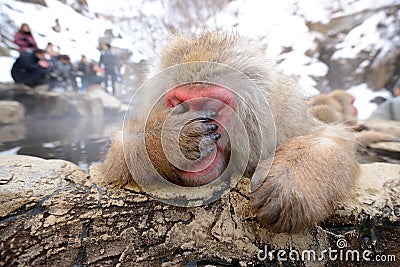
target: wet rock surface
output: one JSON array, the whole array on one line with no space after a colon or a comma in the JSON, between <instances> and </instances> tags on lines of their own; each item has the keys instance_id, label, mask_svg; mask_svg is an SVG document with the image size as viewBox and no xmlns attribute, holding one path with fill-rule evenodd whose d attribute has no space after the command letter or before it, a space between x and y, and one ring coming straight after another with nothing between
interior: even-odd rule
<instances>
[{"instance_id":1,"label":"wet rock surface","mask_svg":"<svg viewBox=\"0 0 400 267\"><path fill-rule=\"evenodd\" d=\"M1 101L0 99L0 125L3 124L14 124L24 120L25 116L25 109L23 105L16 101Z\"/></svg>"},{"instance_id":2,"label":"wet rock surface","mask_svg":"<svg viewBox=\"0 0 400 267\"><path fill-rule=\"evenodd\" d=\"M91 117L107 115L119 115L125 113L126 107L121 101L105 92L104 89L100 89L98 88L90 92L84 94L70 91L64 92L58 92L35 89L23 89L14 84L2 84L0 87L0 100L9 100L20 103L21 107L25 108L27 116L38 118L53 118L76 117ZM4 116L0 116L0 124L2 117ZM0 109L2 106L1 101L0 103Z\"/></svg>"}]
</instances>

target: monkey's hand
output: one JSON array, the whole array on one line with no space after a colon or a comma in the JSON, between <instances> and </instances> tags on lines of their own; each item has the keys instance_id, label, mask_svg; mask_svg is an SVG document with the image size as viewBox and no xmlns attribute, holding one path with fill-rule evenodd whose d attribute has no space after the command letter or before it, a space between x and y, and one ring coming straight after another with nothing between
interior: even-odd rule
<instances>
[{"instance_id":1,"label":"monkey's hand","mask_svg":"<svg viewBox=\"0 0 400 267\"><path fill-rule=\"evenodd\" d=\"M318 131L307 136L296 137L279 147L272 162L272 167L268 170L270 161L261 162L261 168L257 170L253 177L256 181L263 177L266 177L251 194L251 203L257 214L258 221L270 230L277 233L283 232L294 233L300 232L317 224L332 213L339 203L351 197L355 179L358 175L359 168L352 149L352 140L338 129L332 126Z\"/></svg>"},{"instance_id":2,"label":"monkey's hand","mask_svg":"<svg viewBox=\"0 0 400 267\"><path fill-rule=\"evenodd\" d=\"M215 148L215 142L222 136L218 133L214 133L218 128L211 118L217 116L217 112L213 111L187 111L183 105L178 105L170 111L163 111L153 116L146 124L146 142L147 152L153 165L162 176L174 180L176 175L175 171L175 167L187 167L193 160L200 159L210 154Z\"/></svg>"},{"instance_id":3,"label":"monkey's hand","mask_svg":"<svg viewBox=\"0 0 400 267\"><path fill-rule=\"evenodd\" d=\"M168 138L176 137L178 134L178 142L180 151L185 158L193 161L208 156L216 147L215 143L221 136L221 134L215 132L218 128L217 124L212 119L217 116L217 112L212 110L198 111L185 111L181 105L177 105L172 111L170 116L164 126L165 137L168 139L164 143L167 148L171 144L177 143L175 142L169 142ZM174 151L172 149L168 151Z\"/></svg>"}]
</instances>

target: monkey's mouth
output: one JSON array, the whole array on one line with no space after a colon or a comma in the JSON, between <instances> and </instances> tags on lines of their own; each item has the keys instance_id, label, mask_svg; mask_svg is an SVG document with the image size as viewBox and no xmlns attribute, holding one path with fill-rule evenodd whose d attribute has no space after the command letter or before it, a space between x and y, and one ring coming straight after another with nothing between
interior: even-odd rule
<instances>
[{"instance_id":1,"label":"monkey's mouth","mask_svg":"<svg viewBox=\"0 0 400 267\"><path fill-rule=\"evenodd\" d=\"M224 171L227 165L227 158L229 158L229 138L225 128L233 112L233 93L229 90L221 86L211 84L207 85L188 84L180 86L169 91L166 95L166 107L172 108L183 103L188 111L201 111L212 110L217 112L217 116L212 118L211 123L216 124L219 128L214 132L220 134L221 138L215 142L215 149L208 155L194 162L184 170L177 169L176 172L179 177L179 183L184 186L199 186L207 184L217 179Z\"/></svg>"},{"instance_id":2,"label":"monkey's mouth","mask_svg":"<svg viewBox=\"0 0 400 267\"><path fill-rule=\"evenodd\" d=\"M179 177L179 184L183 186L189 186L189 187L205 185L212 182L218 178L224 171L227 165L228 160L230 155L230 144L228 134L221 121L221 120L226 121L227 117L223 109L220 109L217 117L209 123L217 124L218 128L214 133L220 133L221 138L217 140L214 144L215 149L209 154L197 160L191 161L191 163L186 166L184 170L176 168L176 173Z\"/></svg>"},{"instance_id":3,"label":"monkey's mouth","mask_svg":"<svg viewBox=\"0 0 400 267\"><path fill-rule=\"evenodd\" d=\"M204 158L193 167L193 169L189 167L185 170L181 170L177 169L176 171L179 176L179 181L182 186L191 186L189 187L205 185L210 183L218 178L222 174L226 167L223 149L218 148L213 153Z\"/></svg>"}]
</instances>

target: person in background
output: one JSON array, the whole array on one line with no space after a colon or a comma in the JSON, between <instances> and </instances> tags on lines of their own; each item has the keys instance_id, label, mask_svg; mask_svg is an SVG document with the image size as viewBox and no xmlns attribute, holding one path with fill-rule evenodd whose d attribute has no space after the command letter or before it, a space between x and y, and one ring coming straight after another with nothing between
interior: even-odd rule
<instances>
[{"instance_id":1,"label":"person in background","mask_svg":"<svg viewBox=\"0 0 400 267\"><path fill-rule=\"evenodd\" d=\"M86 88L88 88L92 86L101 86L101 83L105 80L100 76L104 75L104 70L101 68L95 63L89 63L89 66L88 71L86 74Z\"/></svg>"},{"instance_id":2,"label":"person in background","mask_svg":"<svg viewBox=\"0 0 400 267\"><path fill-rule=\"evenodd\" d=\"M61 55L56 51L54 49L53 43L49 42L48 43L45 50L46 52L46 60L49 62L51 70L50 76L54 76L55 74L56 66L56 62L58 61L58 57ZM50 81L51 79L53 77L50 77Z\"/></svg>"},{"instance_id":3,"label":"person in background","mask_svg":"<svg viewBox=\"0 0 400 267\"><path fill-rule=\"evenodd\" d=\"M59 56L58 56L56 61L54 65L53 72L50 79L49 86L49 90L53 90L57 87L63 88L65 92L68 88L69 86L76 90L76 85L75 78L73 74L73 67L71 63L70 58L68 55L61 55Z\"/></svg>"},{"instance_id":4,"label":"person in background","mask_svg":"<svg viewBox=\"0 0 400 267\"><path fill-rule=\"evenodd\" d=\"M14 63L11 70L11 75L15 82L24 84L32 88L39 85L47 83L47 75L49 72L49 63L45 59L45 51L41 49L36 49L31 53L24 53L20 55Z\"/></svg>"},{"instance_id":5,"label":"person in background","mask_svg":"<svg viewBox=\"0 0 400 267\"><path fill-rule=\"evenodd\" d=\"M81 91L84 91L87 86L87 76L90 71L90 66L85 55L81 55L81 57L80 61L78 65L77 73L77 77L79 77L81 81Z\"/></svg>"},{"instance_id":6,"label":"person in background","mask_svg":"<svg viewBox=\"0 0 400 267\"><path fill-rule=\"evenodd\" d=\"M373 102L378 104L378 108L372 113L369 119L374 119L395 120L400 120L400 79L398 79L394 85L392 91L394 98L390 99L384 99L381 103L377 103L377 97L372 100L369 102Z\"/></svg>"},{"instance_id":7,"label":"person in background","mask_svg":"<svg viewBox=\"0 0 400 267\"><path fill-rule=\"evenodd\" d=\"M104 44L103 46L103 50L100 57L99 63L100 67L104 69L104 79L105 87L107 90L109 83L110 80L111 82L112 95L115 95L116 91L115 83L119 74L119 65L117 57L114 55L110 49L111 48L110 44Z\"/></svg>"},{"instance_id":8,"label":"person in background","mask_svg":"<svg viewBox=\"0 0 400 267\"><path fill-rule=\"evenodd\" d=\"M29 26L27 23L23 23L18 31L15 33L14 38L14 43L19 47L19 51L21 54L27 52L32 52L37 48L37 44L32 34Z\"/></svg>"},{"instance_id":9,"label":"person in background","mask_svg":"<svg viewBox=\"0 0 400 267\"><path fill-rule=\"evenodd\" d=\"M377 109L373 112L369 118L371 120L377 119L386 120L400 120L400 96L398 96L391 99L385 101L379 105Z\"/></svg>"},{"instance_id":10,"label":"person in background","mask_svg":"<svg viewBox=\"0 0 400 267\"><path fill-rule=\"evenodd\" d=\"M393 96L396 97L400 95L400 77L395 83L393 87L392 92Z\"/></svg>"},{"instance_id":11,"label":"person in background","mask_svg":"<svg viewBox=\"0 0 400 267\"><path fill-rule=\"evenodd\" d=\"M57 58L60 54L58 51L59 51L59 47L58 46L56 50L54 46L51 42L48 42L45 50L46 50L47 55L50 57L50 61L53 61L54 58L54 62L55 62Z\"/></svg>"}]
</instances>

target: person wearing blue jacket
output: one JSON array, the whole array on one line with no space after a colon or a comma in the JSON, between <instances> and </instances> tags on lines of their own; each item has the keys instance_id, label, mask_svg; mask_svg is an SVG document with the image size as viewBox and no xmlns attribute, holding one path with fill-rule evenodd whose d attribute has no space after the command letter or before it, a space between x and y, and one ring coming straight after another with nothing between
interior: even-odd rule
<instances>
[{"instance_id":1,"label":"person wearing blue jacket","mask_svg":"<svg viewBox=\"0 0 400 267\"><path fill-rule=\"evenodd\" d=\"M107 89L109 85L109 82L111 82L112 95L116 95L116 89L115 84L119 75L119 63L117 57L112 53L110 44L104 44L103 46L103 50L100 57L99 64L104 70L104 80L105 88Z\"/></svg>"},{"instance_id":2,"label":"person wearing blue jacket","mask_svg":"<svg viewBox=\"0 0 400 267\"><path fill-rule=\"evenodd\" d=\"M45 51L41 49L36 49L31 53L22 53L17 59L14 63L11 70L11 76L15 82L24 84L32 88L39 85L48 83L47 75L50 71L49 64L45 59Z\"/></svg>"}]
</instances>

